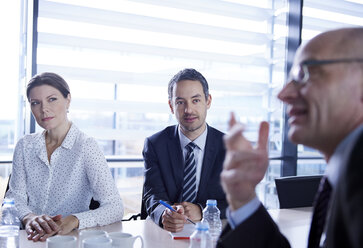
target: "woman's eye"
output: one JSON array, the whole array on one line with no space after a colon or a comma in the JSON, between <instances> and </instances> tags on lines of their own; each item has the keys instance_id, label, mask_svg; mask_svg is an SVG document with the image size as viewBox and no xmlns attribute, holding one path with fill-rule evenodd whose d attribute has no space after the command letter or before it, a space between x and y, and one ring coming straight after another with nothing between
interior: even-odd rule
<instances>
[{"instance_id":1,"label":"woman's eye","mask_svg":"<svg viewBox=\"0 0 363 248\"><path fill-rule=\"evenodd\" d=\"M52 102L58 99L56 98L50 98L49 101Z\"/></svg>"},{"instance_id":2,"label":"woman's eye","mask_svg":"<svg viewBox=\"0 0 363 248\"><path fill-rule=\"evenodd\" d=\"M30 103L32 107L33 106L40 104L38 103L40 102L36 102L34 101Z\"/></svg>"}]
</instances>

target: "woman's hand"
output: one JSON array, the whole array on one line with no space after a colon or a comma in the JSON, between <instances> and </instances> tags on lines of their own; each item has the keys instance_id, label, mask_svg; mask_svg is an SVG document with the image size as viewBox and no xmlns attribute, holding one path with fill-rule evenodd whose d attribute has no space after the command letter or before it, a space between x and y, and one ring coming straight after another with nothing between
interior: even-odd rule
<instances>
[{"instance_id":1,"label":"woman's hand","mask_svg":"<svg viewBox=\"0 0 363 248\"><path fill-rule=\"evenodd\" d=\"M60 227L62 216L60 215L53 216L43 215L36 215L31 213L24 217L23 222L26 231L28 235L28 240L33 240L34 242L39 241L45 241L48 237L52 236L60 231Z\"/></svg>"},{"instance_id":2,"label":"woman's hand","mask_svg":"<svg viewBox=\"0 0 363 248\"><path fill-rule=\"evenodd\" d=\"M79 226L79 222L78 218L72 215L70 215L66 217L61 219L60 224L60 229L58 233L58 234L63 235L65 235L69 233L73 230L78 228Z\"/></svg>"},{"instance_id":3,"label":"woman's hand","mask_svg":"<svg viewBox=\"0 0 363 248\"><path fill-rule=\"evenodd\" d=\"M45 241L49 237L58 234L64 235L79 227L79 221L76 216L71 215L64 218L60 215L53 216L43 215L28 214L23 220L23 224L25 225L25 229L28 235L28 240L33 240L34 242L41 241Z\"/></svg>"}]
</instances>

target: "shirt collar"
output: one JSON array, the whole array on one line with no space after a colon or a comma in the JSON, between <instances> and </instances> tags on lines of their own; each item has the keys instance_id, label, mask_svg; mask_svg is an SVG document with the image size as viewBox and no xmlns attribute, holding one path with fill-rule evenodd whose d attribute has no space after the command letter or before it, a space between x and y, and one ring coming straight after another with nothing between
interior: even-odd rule
<instances>
[{"instance_id":1,"label":"shirt collar","mask_svg":"<svg viewBox=\"0 0 363 248\"><path fill-rule=\"evenodd\" d=\"M203 151L205 147L207 135L208 126L205 123L206 127L203 133L199 136L193 141L192 141L183 134L180 128L180 124L178 127L178 131L180 142L182 149L184 149L186 145L187 145L191 142L192 142L197 145L198 148Z\"/></svg>"},{"instance_id":2,"label":"shirt collar","mask_svg":"<svg viewBox=\"0 0 363 248\"><path fill-rule=\"evenodd\" d=\"M347 136L344 138L342 142L338 145L328 163L328 166L326 167L326 171L325 173L333 189L337 186L339 178L339 174L340 176L342 168L350 161L348 161L353 148L359 136L359 135L363 130L363 125L360 125Z\"/></svg>"},{"instance_id":3,"label":"shirt collar","mask_svg":"<svg viewBox=\"0 0 363 248\"><path fill-rule=\"evenodd\" d=\"M71 149L73 146L75 142L77 137L78 129L72 122L71 125L71 126L66 136L61 145L63 147L67 149Z\"/></svg>"},{"instance_id":4,"label":"shirt collar","mask_svg":"<svg viewBox=\"0 0 363 248\"><path fill-rule=\"evenodd\" d=\"M71 122L71 126L62 143L60 146L67 149L71 149L76 140L78 131L78 128L72 123ZM44 130L41 135L38 136L38 140L39 139L43 140L40 142L35 142L41 147L45 146L45 138L46 130Z\"/></svg>"}]
</instances>

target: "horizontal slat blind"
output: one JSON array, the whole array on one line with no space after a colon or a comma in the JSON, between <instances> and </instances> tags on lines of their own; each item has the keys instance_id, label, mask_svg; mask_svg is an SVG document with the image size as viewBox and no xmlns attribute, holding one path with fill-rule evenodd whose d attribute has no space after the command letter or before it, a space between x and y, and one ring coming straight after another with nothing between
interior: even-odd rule
<instances>
[{"instance_id":1,"label":"horizontal slat blind","mask_svg":"<svg viewBox=\"0 0 363 248\"><path fill-rule=\"evenodd\" d=\"M196 68L208 79L213 100L207 119L209 124L226 132L229 113L233 109L248 126L247 136L252 140L256 140L257 123L262 120L268 120L273 123L271 152L279 154L281 137L280 132L281 104L274 99L277 91L283 85L284 79L285 41L286 33L286 7L284 1L242 1L200 0L187 1L179 0L145 0L126 1L116 0L94 1L56 0L52 1L40 0L39 5L37 69L38 73L48 71L59 73L69 82L72 94L72 101L70 113L71 118L80 128L98 139L104 150L105 154L125 157L141 155L144 138L170 125L176 123L167 104L167 84L173 75L183 68Z\"/></svg>"}]
</instances>

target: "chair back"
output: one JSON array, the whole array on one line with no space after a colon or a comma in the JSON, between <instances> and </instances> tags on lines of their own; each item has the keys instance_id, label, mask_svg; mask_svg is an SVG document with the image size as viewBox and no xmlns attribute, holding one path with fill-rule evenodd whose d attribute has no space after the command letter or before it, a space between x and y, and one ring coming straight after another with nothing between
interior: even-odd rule
<instances>
[{"instance_id":1,"label":"chair back","mask_svg":"<svg viewBox=\"0 0 363 248\"><path fill-rule=\"evenodd\" d=\"M287 208L308 207L312 206L319 186L322 175L315 175L313 176L297 176L277 178L275 180L276 188L279 201L280 205L280 208Z\"/></svg>"}]
</instances>

